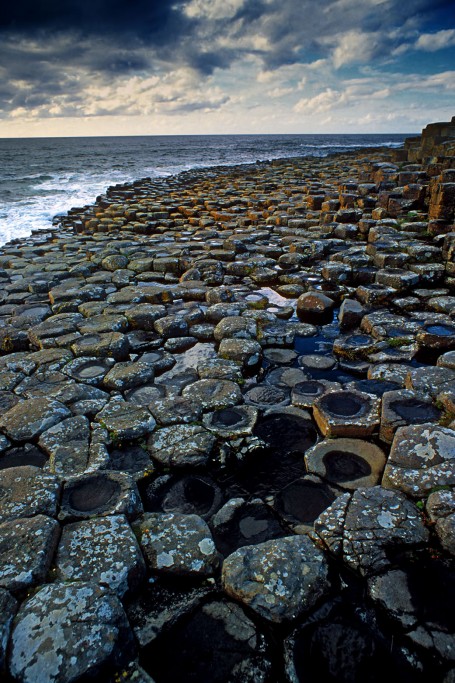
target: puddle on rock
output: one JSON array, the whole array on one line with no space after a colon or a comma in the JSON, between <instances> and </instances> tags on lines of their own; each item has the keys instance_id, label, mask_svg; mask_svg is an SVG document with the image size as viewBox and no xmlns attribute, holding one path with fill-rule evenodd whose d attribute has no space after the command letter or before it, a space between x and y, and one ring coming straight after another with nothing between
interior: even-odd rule
<instances>
[{"instance_id":1,"label":"puddle on rock","mask_svg":"<svg viewBox=\"0 0 455 683\"><path fill-rule=\"evenodd\" d=\"M26 466L28 465L42 468L47 463L48 459L46 455L36 447L27 443L24 447L13 448L0 455L0 470L12 467Z\"/></svg>"},{"instance_id":2,"label":"puddle on rock","mask_svg":"<svg viewBox=\"0 0 455 683\"><path fill-rule=\"evenodd\" d=\"M342 451L334 450L327 453L323 456L323 461L326 471L326 478L333 483L342 483L362 478L371 475L371 467L366 460L354 453Z\"/></svg>"},{"instance_id":3,"label":"puddle on rock","mask_svg":"<svg viewBox=\"0 0 455 683\"><path fill-rule=\"evenodd\" d=\"M223 497L220 489L214 481L208 476L189 475L182 477L177 477L170 475L164 475L156 479L151 483L144 482L139 484L139 488L145 511L150 512L157 512L191 514L195 514L207 519L216 512L223 502Z\"/></svg>"},{"instance_id":4,"label":"puddle on rock","mask_svg":"<svg viewBox=\"0 0 455 683\"><path fill-rule=\"evenodd\" d=\"M280 454L295 453L304 454L306 450L316 443L318 435L316 428L310 420L291 413L277 412L259 418L254 430L254 435L262 439L269 448Z\"/></svg>"},{"instance_id":5,"label":"puddle on rock","mask_svg":"<svg viewBox=\"0 0 455 683\"><path fill-rule=\"evenodd\" d=\"M410 398L408 399L400 399L390 404L390 409L401 418L412 423L421 422L437 422L441 415L441 410L428 402L422 401L415 398Z\"/></svg>"},{"instance_id":6,"label":"puddle on rock","mask_svg":"<svg viewBox=\"0 0 455 683\"><path fill-rule=\"evenodd\" d=\"M110 468L116 470L134 474L151 468L152 464L148 452L139 446L133 445L127 445L122 448L116 448L109 454Z\"/></svg>"},{"instance_id":7,"label":"puddle on rock","mask_svg":"<svg viewBox=\"0 0 455 683\"><path fill-rule=\"evenodd\" d=\"M275 499L275 509L287 519L294 522L309 525L313 524L314 520L335 500L335 496L328 485L323 483L319 483L303 479L299 479L291 483L278 493Z\"/></svg>"},{"instance_id":8,"label":"puddle on rock","mask_svg":"<svg viewBox=\"0 0 455 683\"><path fill-rule=\"evenodd\" d=\"M451 326L439 325L429 325L424 328L426 332L433 335L442 336L451 336L455 335L455 327Z\"/></svg>"},{"instance_id":9,"label":"puddle on rock","mask_svg":"<svg viewBox=\"0 0 455 683\"><path fill-rule=\"evenodd\" d=\"M68 495L68 504L71 509L82 513L95 511L108 505L108 503L120 493L121 488L118 482L108 479L101 475L95 476L82 482L78 482L72 485L72 488Z\"/></svg>"},{"instance_id":10,"label":"puddle on rock","mask_svg":"<svg viewBox=\"0 0 455 683\"><path fill-rule=\"evenodd\" d=\"M354 417L362 415L368 408L367 402L356 396L346 391L329 394L320 399L320 406L328 413L335 416L346 417Z\"/></svg>"},{"instance_id":11,"label":"puddle on rock","mask_svg":"<svg viewBox=\"0 0 455 683\"><path fill-rule=\"evenodd\" d=\"M221 522L217 518L217 514L212 521L212 532L218 550L226 557L237 549L247 545L256 545L269 540L289 535L289 531L281 524L270 507L257 499L249 502L239 503L225 520L222 514L229 503L220 512Z\"/></svg>"}]
</instances>

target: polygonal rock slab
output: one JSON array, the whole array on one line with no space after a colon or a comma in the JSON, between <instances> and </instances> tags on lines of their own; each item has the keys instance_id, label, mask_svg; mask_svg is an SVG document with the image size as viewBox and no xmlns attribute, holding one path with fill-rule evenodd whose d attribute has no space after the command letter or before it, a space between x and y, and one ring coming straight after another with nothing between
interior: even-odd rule
<instances>
[{"instance_id":1,"label":"polygonal rock slab","mask_svg":"<svg viewBox=\"0 0 455 683\"><path fill-rule=\"evenodd\" d=\"M49 456L49 469L54 473L63 477L81 474L87 469L89 458L90 434L90 422L85 416L79 415L65 420L47 430L42 434L38 442L40 446Z\"/></svg>"},{"instance_id":2,"label":"polygonal rock slab","mask_svg":"<svg viewBox=\"0 0 455 683\"><path fill-rule=\"evenodd\" d=\"M236 338L237 339L256 339L257 326L256 321L240 316L230 316L223 319L215 326L214 335L215 340L220 342L224 339Z\"/></svg>"},{"instance_id":3,"label":"polygonal rock slab","mask_svg":"<svg viewBox=\"0 0 455 683\"><path fill-rule=\"evenodd\" d=\"M200 467L207 464L215 446L216 438L200 425L176 425L160 429L150 436L147 444L150 456L165 466L174 467Z\"/></svg>"},{"instance_id":4,"label":"polygonal rock slab","mask_svg":"<svg viewBox=\"0 0 455 683\"><path fill-rule=\"evenodd\" d=\"M66 364L62 370L65 374L78 381L91 386L98 386L115 362L113 358L79 357Z\"/></svg>"},{"instance_id":5,"label":"polygonal rock slab","mask_svg":"<svg viewBox=\"0 0 455 683\"><path fill-rule=\"evenodd\" d=\"M307 451L305 455L305 461L308 471L318 475L332 483L346 489L353 489L372 486L378 484L386 462L386 457L383 451L377 446L369 442L358 439L341 438L332 440L325 440Z\"/></svg>"},{"instance_id":6,"label":"polygonal rock slab","mask_svg":"<svg viewBox=\"0 0 455 683\"><path fill-rule=\"evenodd\" d=\"M259 363L262 356L262 347L256 340L240 339L223 339L219 346L218 353L221 359L238 362L245 370L255 368Z\"/></svg>"},{"instance_id":7,"label":"polygonal rock slab","mask_svg":"<svg viewBox=\"0 0 455 683\"><path fill-rule=\"evenodd\" d=\"M290 404L288 387L281 387L265 383L261 383L254 386L245 393L244 398L245 402L258 408L276 408Z\"/></svg>"},{"instance_id":8,"label":"polygonal rock slab","mask_svg":"<svg viewBox=\"0 0 455 683\"><path fill-rule=\"evenodd\" d=\"M137 594L129 599L125 607L129 621L132 627L140 647L148 645L160 636L184 616L192 612L207 596L214 588L207 582L199 582L189 586L187 581L176 581L175 577L162 575L154 578L154 582L145 587Z\"/></svg>"},{"instance_id":9,"label":"polygonal rock slab","mask_svg":"<svg viewBox=\"0 0 455 683\"><path fill-rule=\"evenodd\" d=\"M60 484L56 477L42 472L39 467L27 466L13 467L0 471L0 523L12 519L23 517L31 517L37 514L43 514L52 517L56 514L60 491Z\"/></svg>"},{"instance_id":10,"label":"polygonal rock slab","mask_svg":"<svg viewBox=\"0 0 455 683\"><path fill-rule=\"evenodd\" d=\"M80 337L71 345L71 349L76 357L87 356L102 357L111 357L119 361L127 358L129 350L129 342L127 336L119 332L105 332L94 334L86 334Z\"/></svg>"},{"instance_id":11,"label":"polygonal rock slab","mask_svg":"<svg viewBox=\"0 0 455 683\"><path fill-rule=\"evenodd\" d=\"M334 301L320 292L314 291L303 293L297 300L297 312L299 319L305 322L315 324L322 324L331 322L332 316L332 311L335 305Z\"/></svg>"},{"instance_id":12,"label":"polygonal rock slab","mask_svg":"<svg viewBox=\"0 0 455 683\"><path fill-rule=\"evenodd\" d=\"M340 357L352 360L368 358L369 354L373 353L378 343L376 339L368 335L360 334L351 335L338 337L334 342L333 349L333 353Z\"/></svg>"},{"instance_id":13,"label":"polygonal rock slab","mask_svg":"<svg viewBox=\"0 0 455 683\"><path fill-rule=\"evenodd\" d=\"M0 427L6 434L10 438L16 441L30 441L65 418L71 417L71 413L67 407L62 403L53 399L43 398L31 398L16 405L1 417L0 422Z\"/></svg>"},{"instance_id":14,"label":"polygonal rock slab","mask_svg":"<svg viewBox=\"0 0 455 683\"><path fill-rule=\"evenodd\" d=\"M326 483L322 481L317 477L310 475L293 480L275 495L274 502L274 508L281 518L285 520L287 525L293 529L295 533L306 533L312 530L314 521L325 509L331 505L336 498L334 490Z\"/></svg>"},{"instance_id":15,"label":"polygonal rock slab","mask_svg":"<svg viewBox=\"0 0 455 683\"><path fill-rule=\"evenodd\" d=\"M218 549L226 556L241 547L248 545L255 545L271 539L285 536L286 532L271 509L260 499L254 499L247 501L242 498L232 498L212 517L211 526Z\"/></svg>"},{"instance_id":16,"label":"polygonal rock slab","mask_svg":"<svg viewBox=\"0 0 455 683\"><path fill-rule=\"evenodd\" d=\"M433 350L442 351L449 351L455 348L455 325L450 323L445 324L439 323L426 323L417 335L417 343L422 347Z\"/></svg>"},{"instance_id":17,"label":"polygonal rock slab","mask_svg":"<svg viewBox=\"0 0 455 683\"><path fill-rule=\"evenodd\" d=\"M379 424L379 415L380 399L376 396L356 391L343 390L339 391L328 392L316 400L313 407L313 413L317 424L324 436L332 437L336 436L359 437L370 436Z\"/></svg>"},{"instance_id":18,"label":"polygonal rock slab","mask_svg":"<svg viewBox=\"0 0 455 683\"><path fill-rule=\"evenodd\" d=\"M247 605L261 616L273 622L280 622L295 618L313 606L319 598L325 594L329 587L327 562L322 552L305 536L293 536L267 541L259 545L243 547L231 554L223 563L222 576L223 587L227 594Z\"/></svg>"},{"instance_id":19,"label":"polygonal rock slab","mask_svg":"<svg viewBox=\"0 0 455 683\"><path fill-rule=\"evenodd\" d=\"M316 400L318 398L328 392L335 390L341 390L341 385L337 382L333 382L326 380L320 380L308 379L306 380L300 381L292 387L291 400L292 404L300 408L311 408Z\"/></svg>"},{"instance_id":20,"label":"polygonal rock slab","mask_svg":"<svg viewBox=\"0 0 455 683\"><path fill-rule=\"evenodd\" d=\"M93 675L102 675L108 671L114 671L134 657L135 647L133 636L119 599L95 584L82 582L73 584L56 584L44 586L29 600L22 605L17 615L11 639L10 670L15 679L21 683L69 683Z\"/></svg>"},{"instance_id":21,"label":"polygonal rock slab","mask_svg":"<svg viewBox=\"0 0 455 683\"><path fill-rule=\"evenodd\" d=\"M432 421L437 422L441 415L441 410L436 407L429 397L416 395L413 391L405 390L399 391L388 391L383 394L381 412L380 439L387 443L392 443L394 434L397 428L411 424L419 424Z\"/></svg>"},{"instance_id":22,"label":"polygonal rock slab","mask_svg":"<svg viewBox=\"0 0 455 683\"><path fill-rule=\"evenodd\" d=\"M102 518L96 518L67 525L63 529L56 557L56 573L60 581L91 581L105 586L121 598L128 592L138 587L145 576L145 563L136 539L129 524L124 516L111 516Z\"/></svg>"},{"instance_id":23,"label":"polygonal rock slab","mask_svg":"<svg viewBox=\"0 0 455 683\"><path fill-rule=\"evenodd\" d=\"M103 470L90 474L69 478L66 482L63 490L59 520L78 520L116 514L124 514L129 520L136 517L143 512L142 504L137 486L132 476L124 472Z\"/></svg>"},{"instance_id":24,"label":"polygonal rock slab","mask_svg":"<svg viewBox=\"0 0 455 683\"><path fill-rule=\"evenodd\" d=\"M203 420L205 427L218 436L226 438L241 436L251 434L256 422L258 414L257 410L251 406L243 405L221 409L214 412L205 414Z\"/></svg>"},{"instance_id":25,"label":"polygonal rock slab","mask_svg":"<svg viewBox=\"0 0 455 683\"><path fill-rule=\"evenodd\" d=\"M397 430L392 445L389 458L384 473L382 484L386 489L399 489L412 497L421 497L437 486L455 485L455 430L430 423L426 424L402 427Z\"/></svg>"},{"instance_id":26,"label":"polygonal rock slab","mask_svg":"<svg viewBox=\"0 0 455 683\"><path fill-rule=\"evenodd\" d=\"M150 404L149 408L159 424L163 426L183 424L198 422L200 420L202 412L202 407L190 399L186 399L181 396L174 396L171 398L159 398L154 400Z\"/></svg>"},{"instance_id":27,"label":"polygonal rock slab","mask_svg":"<svg viewBox=\"0 0 455 683\"><path fill-rule=\"evenodd\" d=\"M140 386L152 381L155 373L153 365L143 361L139 360L135 362L128 362L116 363L112 369L106 374L103 380L103 385L110 390L124 391L135 387Z\"/></svg>"},{"instance_id":28,"label":"polygonal rock slab","mask_svg":"<svg viewBox=\"0 0 455 683\"><path fill-rule=\"evenodd\" d=\"M41 323L31 328L28 332L28 336L32 344L42 349L42 344L43 340L50 339L54 340L59 337L75 332L77 328L77 324L84 320L82 314L78 313L62 313L51 316ZM55 341L53 345L55 346Z\"/></svg>"},{"instance_id":29,"label":"polygonal rock slab","mask_svg":"<svg viewBox=\"0 0 455 683\"><path fill-rule=\"evenodd\" d=\"M366 576L378 573L391 564L390 556L393 552L397 552L423 544L428 540L428 532L424 525L418 508L402 494L377 487L358 489L350 498L348 493L338 498L333 505L323 512L315 522L315 532L334 554L341 555L346 564Z\"/></svg>"},{"instance_id":30,"label":"polygonal rock slab","mask_svg":"<svg viewBox=\"0 0 455 683\"><path fill-rule=\"evenodd\" d=\"M20 590L44 582L51 563L58 540L60 532L59 524L55 520L43 515L38 515L31 518L22 518L5 522L0 525L0 586L12 591Z\"/></svg>"},{"instance_id":31,"label":"polygonal rock slab","mask_svg":"<svg viewBox=\"0 0 455 683\"><path fill-rule=\"evenodd\" d=\"M96 415L96 420L103 426L118 440L132 440L140 438L152 432L156 426L156 422L148 409L126 402L118 400L113 400Z\"/></svg>"},{"instance_id":32,"label":"polygonal rock slab","mask_svg":"<svg viewBox=\"0 0 455 683\"><path fill-rule=\"evenodd\" d=\"M165 475L158 477L148 484L144 482L141 493L146 512L157 512L191 514L195 514L206 520L210 519L222 503L223 495L215 481L209 477L196 474L188 474L183 476L173 475Z\"/></svg>"},{"instance_id":33,"label":"polygonal rock slab","mask_svg":"<svg viewBox=\"0 0 455 683\"><path fill-rule=\"evenodd\" d=\"M453 386L455 382L455 371L449 368L437 366L422 366L424 367L413 368L408 371L405 381L405 387L418 393L425 394L435 397L442 391L450 390Z\"/></svg>"},{"instance_id":34,"label":"polygonal rock slab","mask_svg":"<svg viewBox=\"0 0 455 683\"><path fill-rule=\"evenodd\" d=\"M219 563L219 557L208 526L204 520L196 515L148 513L143 516L134 526L147 562L152 569L165 573L192 576L210 576Z\"/></svg>"},{"instance_id":35,"label":"polygonal rock slab","mask_svg":"<svg viewBox=\"0 0 455 683\"><path fill-rule=\"evenodd\" d=\"M192 401L201 406L203 410L214 410L234 405L240 402L241 398L241 392L237 383L226 380L208 379L204 379L193 383L184 388L182 392L182 396L187 399Z\"/></svg>"}]
</instances>

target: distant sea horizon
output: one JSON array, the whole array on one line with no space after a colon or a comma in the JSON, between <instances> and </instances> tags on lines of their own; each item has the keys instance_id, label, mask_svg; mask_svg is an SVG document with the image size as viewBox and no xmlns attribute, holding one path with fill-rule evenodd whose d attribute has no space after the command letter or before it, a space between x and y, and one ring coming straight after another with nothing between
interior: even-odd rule
<instances>
[{"instance_id":1,"label":"distant sea horizon","mask_svg":"<svg viewBox=\"0 0 455 683\"><path fill-rule=\"evenodd\" d=\"M245 164L276 159L303 156L326 156L334 152L380 146L401 147L405 138L417 133L391 133L387 134L272 134L105 136L34 138L0 138L0 246L11 240L29 236L33 230L45 230L51 228L54 216L66 213L70 208L90 204L111 185L130 182L146 177L158 178L172 176L191 169L218 166Z\"/></svg>"}]
</instances>

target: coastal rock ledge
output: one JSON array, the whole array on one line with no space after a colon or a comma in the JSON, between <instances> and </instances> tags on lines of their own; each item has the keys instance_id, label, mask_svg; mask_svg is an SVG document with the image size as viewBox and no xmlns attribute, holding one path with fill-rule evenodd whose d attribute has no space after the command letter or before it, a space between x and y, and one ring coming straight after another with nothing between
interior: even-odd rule
<instances>
[{"instance_id":1,"label":"coastal rock ledge","mask_svg":"<svg viewBox=\"0 0 455 683\"><path fill-rule=\"evenodd\" d=\"M399 149L365 149L316 158L292 158L241 166L200 169L161 179L145 179L109 188L93 205L72 209L49 229L0 248L0 679L6 683L219 683L332 682L449 683L455 680L454 562L455 539L455 121L431 125Z\"/></svg>"}]
</instances>

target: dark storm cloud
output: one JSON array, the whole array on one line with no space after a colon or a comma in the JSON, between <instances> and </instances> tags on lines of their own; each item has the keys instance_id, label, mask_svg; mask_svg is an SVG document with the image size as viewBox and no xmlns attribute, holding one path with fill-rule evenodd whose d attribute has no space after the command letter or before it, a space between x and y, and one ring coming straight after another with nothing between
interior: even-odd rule
<instances>
[{"instance_id":1,"label":"dark storm cloud","mask_svg":"<svg viewBox=\"0 0 455 683\"><path fill-rule=\"evenodd\" d=\"M454 13L453 0L414 0L411 12L408 4L400 0L386 0L381 4L372 0L333 0L327 3L308 0L210 0L89 0L19 0L2 3L0 10L0 109L7 112L20 108L34 109L58 98L66 115L72 115L83 102L82 93L95 77L103 84L108 85L124 77L138 75L142 78L173 71L181 67L190 67L198 73L202 82L217 70L228 69L236 60L249 56L260 60L266 69L274 70L282 66L329 57L336 48L344 33L354 30L374 36L374 43L369 51L369 58L387 57L405 41L416 40L411 33L420 27L446 27ZM201 104L192 101L180 104L182 111L206 106L201 97Z\"/></svg>"},{"instance_id":2,"label":"dark storm cloud","mask_svg":"<svg viewBox=\"0 0 455 683\"><path fill-rule=\"evenodd\" d=\"M5 29L20 33L33 31L38 29L55 30L69 30L85 32L98 35L107 34L123 34L128 33L146 37L161 36L167 25L172 25L174 17L182 15L172 9L174 3L170 0L84 0L20 0L16 2L4 2L0 11L0 29Z\"/></svg>"}]
</instances>

